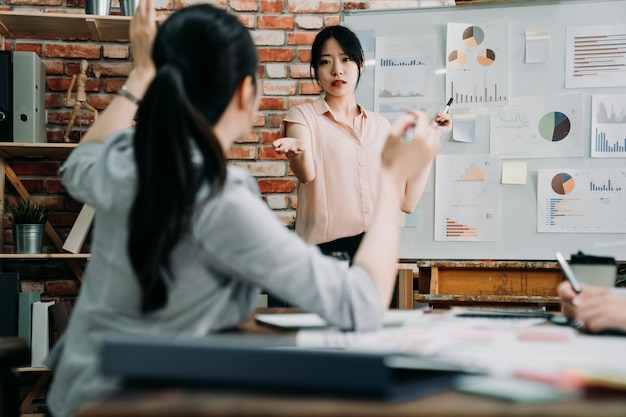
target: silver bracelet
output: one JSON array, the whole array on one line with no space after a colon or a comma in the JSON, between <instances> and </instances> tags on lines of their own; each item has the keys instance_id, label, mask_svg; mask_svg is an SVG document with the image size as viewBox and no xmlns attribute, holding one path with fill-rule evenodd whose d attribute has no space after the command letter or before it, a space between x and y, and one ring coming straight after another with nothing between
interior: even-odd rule
<instances>
[{"instance_id":1,"label":"silver bracelet","mask_svg":"<svg viewBox=\"0 0 626 417\"><path fill-rule=\"evenodd\" d=\"M138 106L141 104L141 99L138 98L127 89L126 85L124 85L116 92L120 95L126 98Z\"/></svg>"}]
</instances>

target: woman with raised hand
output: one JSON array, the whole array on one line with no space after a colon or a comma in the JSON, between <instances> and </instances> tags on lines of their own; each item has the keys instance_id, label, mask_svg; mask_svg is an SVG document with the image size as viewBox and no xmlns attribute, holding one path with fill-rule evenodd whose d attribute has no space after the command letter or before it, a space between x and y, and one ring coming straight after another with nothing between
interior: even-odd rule
<instances>
[{"instance_id":1,"label":"woman with raised hand","mask_svg":"<svg viewBox=\"0 0 626 417\"><path fill-rule=\"evenodd\" d=\"M102 334L112 332L140 335L181 335L199 337L230 328L245 320L254 310L261 288L346 330L370 330L379 328L393 291L399 237L396 222L392 220L403 199L401 188L405 181L427 171L439 147L438 135L422 114L408 114L400 119L382 140L378 193L370 226L349 269L287 230L263 201L249 172L228 166L225 154L235 141L249 136L258 107L257 53L249 32L235 16L208 4L194 5L175 12L157 30L152 0L141 1L129 27L134 66L124 86L61 167L60 177L71 196L96 208L90 259L68 327L46 361L53 371L53 381L47 397L48 413L56 417L70 417L84 404L98 400L120 388L118 380L102 375L98 366ZM416 139L406 143L401 137L409 124L416 124ZM136 112L136 127L130 127Z\"/></svg>"}]
</instances>

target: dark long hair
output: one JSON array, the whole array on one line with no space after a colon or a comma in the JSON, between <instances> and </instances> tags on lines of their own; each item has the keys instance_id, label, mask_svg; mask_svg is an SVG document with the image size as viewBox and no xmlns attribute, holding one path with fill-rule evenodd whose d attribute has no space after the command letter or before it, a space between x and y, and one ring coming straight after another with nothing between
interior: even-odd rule
<instances>
[{"instance_id":1,"label":"dark long hair","mask_svg":"<svg viewBox=\"0 0 626 417\"><path fill-rule=\"evenodd\" d=\"M153 47L152 56L157 72L145 95L138 111L134 145L138 176L137 193L130 213L128 249L131 263L142 291L141 310L145 313L157 310L165 305L168 295L166 281L173 280L170 265L170 255L180 238L188 229L200 177L210 183L213 196L222 189L226 176L226 163L224 152L213 131L213 127L220 117L242 81L249 75L254 81L258 63L256 49L249 33L235 17L211 5L203 4L184 8L168 17L158 31ZM203 157L203 164L200 168L192 163L191 153L194 145Z\"/></svg>"},{"instance_id":2,"label":"dark long hair","mask_svg":"<svg viewBox=\"0 0 626 417\"><path fill-rule=\"evenodd\" d=\"M310 68L314 79L319 83L318 70L319 65L323 48L326 41L332 38L336 40L342 48L345 53L357 64L358 70L358 75L357 84L360 79L361 71L361 66L364 62L364 53L360 42L355 33L345 26L336 25L324 28L317 34L312 45L311 52L311 57Z\"/></svg>"}]
</instances>

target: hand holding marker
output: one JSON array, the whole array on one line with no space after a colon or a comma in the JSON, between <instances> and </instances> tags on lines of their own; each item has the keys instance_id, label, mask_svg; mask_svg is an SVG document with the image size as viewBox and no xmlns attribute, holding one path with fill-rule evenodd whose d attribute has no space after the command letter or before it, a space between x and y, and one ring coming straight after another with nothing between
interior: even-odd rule
<instances>
[{"instance_id":1,"label":"hand holding marker","mask_svg":"<svg viewBox=\"0 0 626 417\"><path fill-rule=\"evenodd\" d=\"M446 104L446 105L442 111L442 113L446 113L450 108L453 102L453 98L451 97Z\"/></svg>"},{"instance_id":2,"label":"hand holding marker","mask_svg":"<svg viewBox=\"0 0 626 417\"><path fill-rule=\"evenodd\" d=\"M404 140L407 141L411 141L414 137L414 125L411 125L405 130L404 135ZM453 98L451 97L448 101L445 106L441 111L440 113L444 113L448 112L453 102Z\"/></svg>"}]
</instances>

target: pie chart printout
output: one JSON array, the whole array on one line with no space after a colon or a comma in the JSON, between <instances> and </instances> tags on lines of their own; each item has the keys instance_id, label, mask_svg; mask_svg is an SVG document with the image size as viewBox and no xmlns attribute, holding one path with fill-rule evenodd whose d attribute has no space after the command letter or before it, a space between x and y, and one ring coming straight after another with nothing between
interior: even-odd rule
<instances>
[{"instance_id":1,"label":"pie chart printout","mask_svg":"<svg viewBox=\"0 0 626 417\"><path fill-rule=\"evenodd\" d=\"M551 182L551 186L554 192L561 195L565 195L570 193L574 188L575 183L573 177L566 173L559 173L553 177Z\"/></svg>"},{"instance_id":2,"label":"pie chart printout","mask_svg":"<svg viewBox=\"0 0 626 417\"><path fill-rule=\"evenodd\" d=\"M448 61L453 65L458 67L462 67L466 64L467 57L464 52L463 52L459 50L454 50L449 54L448 59Z\"/></svg>"},{"instance_id":3,"label":"pie chart printout","mask_svg":"<svg viewBox=\"0 0 626 417\"><path fill-rule=\"evenodd\" d=\"M477 58L478 63L482 66L486 67L492 65L495 61L495 52L490 49L486 49L479 52Z\"/></svg>"},{"instance_id":4,"label":"pie chart printout","mask_svg":"<svg viewBox=\"0 0 626 417\"><path fill-rule=\"evenodd\" d=\"M474 47L480 45L484 39L484 31L480 27L476 26L470 26L465 29L462 36L464 41L467 46Z\"/></svg>"},{"instance_id":5,"label":"pie chart printout","mask_svg":"<svg viewBox=\"0 0 626 417\"><path fill-rule=\"evenodd\" d=\"M540 120L538 126L539 132L543 138L548 141L557 142L567 137L571 128L571 123L569 118L564 113L554 111L556 112L550 112L544 115Z\"/></svg>"}]
</instances>

